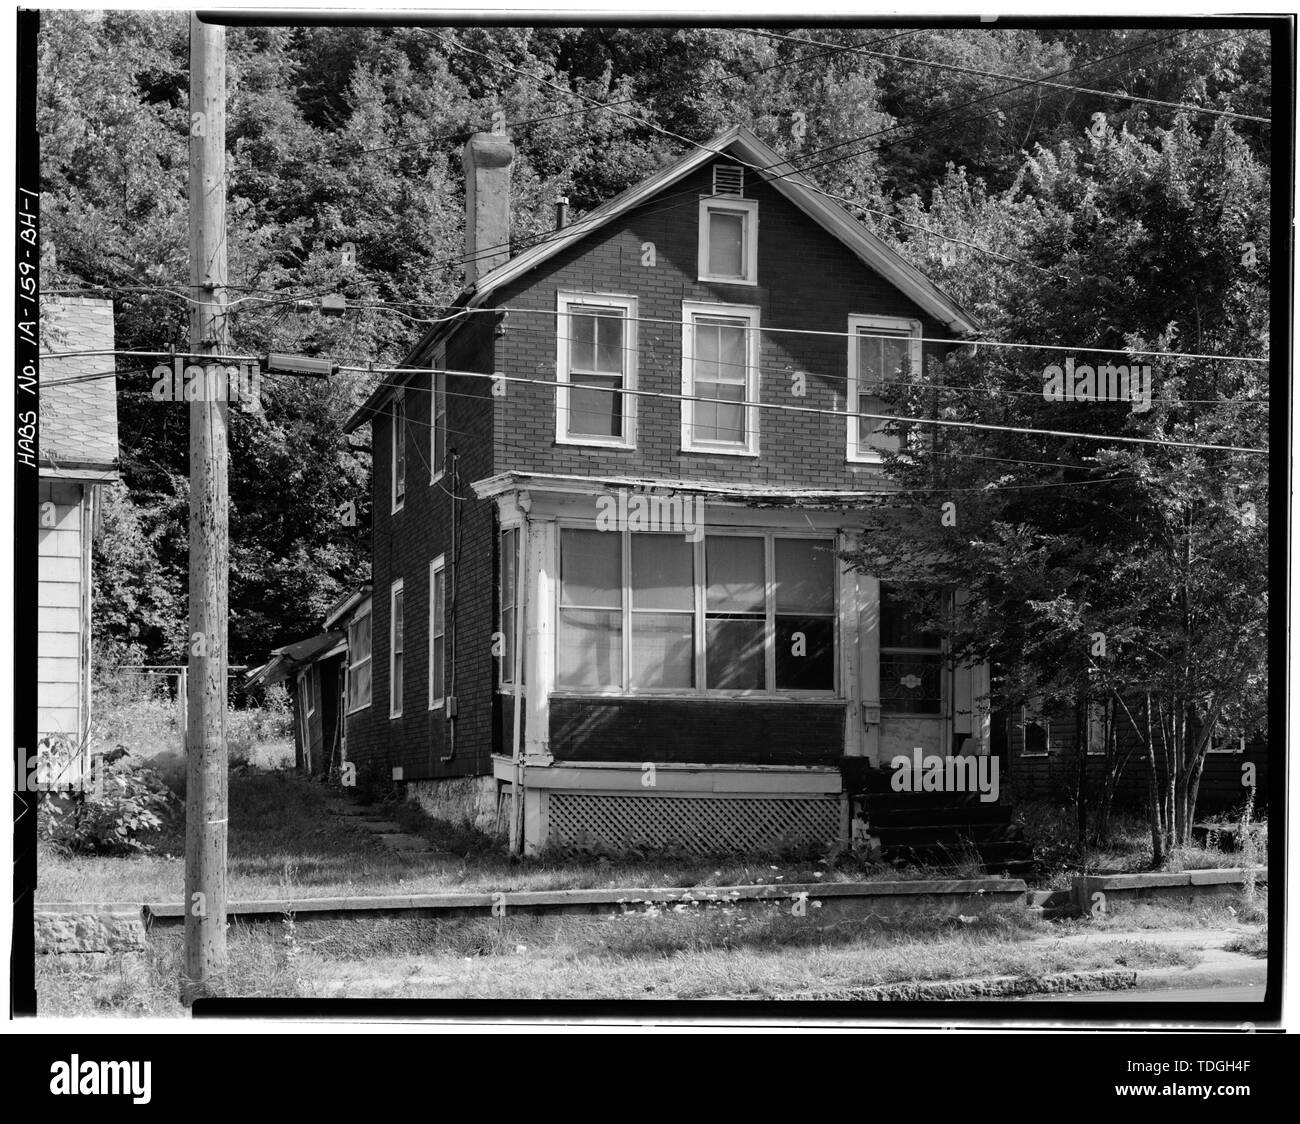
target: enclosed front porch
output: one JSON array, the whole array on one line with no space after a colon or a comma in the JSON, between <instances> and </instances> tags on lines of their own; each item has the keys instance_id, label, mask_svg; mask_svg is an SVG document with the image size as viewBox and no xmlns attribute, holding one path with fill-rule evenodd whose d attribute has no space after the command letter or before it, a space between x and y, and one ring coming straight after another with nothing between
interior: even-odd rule
<instances>
[{"instance_id":1,"label":"enclosed front porch","mask_svg":"<svg viewBox=\"0 0 1300 1124\"><path fill-rule=\"evenodd\" d=\"M987 690L987 668L947 668L943 639L917 630L876 578L849 569L840 556L856 542L863 493L798 493L694 482L508 474L474 485L479 494L496 500L499 515L497 744L493 768L511 808L512 840L525 851L588 840L611 846L749 850L786 844L831 846L851 839L853 811L842 775L846 761L883 770L898 754L988 754L988 721L974 704Z\"/></svg>"}]
</instances>

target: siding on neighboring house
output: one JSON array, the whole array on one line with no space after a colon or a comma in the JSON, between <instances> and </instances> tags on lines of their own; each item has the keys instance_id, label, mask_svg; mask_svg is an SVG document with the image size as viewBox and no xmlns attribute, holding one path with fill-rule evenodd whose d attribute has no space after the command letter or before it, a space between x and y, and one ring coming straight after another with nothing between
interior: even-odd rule
<instances>
[{"instance_id":1,"label":"siding on neighboring house","mask_svg":"<svg viewBox=\"0 0 1300 1124\"><path fill-rule=\"evenodd\" d=\"M37 689L38 731L42 736L64 734L79 740L85 731L89 705L90 581L90 546L91 498L81 483L43 479L38 483L42 520L38 535L38 685Z\"/></svg>"},{"instance_id":2,"label":"siding on neighboring house","mask_svg":"<svg viewBox=\"0 0 1300 1124\"><path fill-rule=\"evenodd\" d=\"M1019 799L1059 799L1076 789L1078 782L1077 735L1073 716L1056 719L1051 722L1051 741L1047 752L1025 753L1023 728L1018 714L1005 720L1010 782ZM1210 752L1206 755L1198 795L1198 810L1208 812L1239 806L1246 796L1243 765L1254 765L1257 806L1265 806L1268 789L1268 748L1266 742L1248 738L1244 752ZM1146 796L1148 766L1144 752L1132 732L1121 723L1118 736L1122 749L1133 747L1116 792L1119 802L1132 806L1141 805ZM1088 784L1095 787L1101 784L1104 766L1103 754L1088 754Z\"/></svg>"}]
</instances>

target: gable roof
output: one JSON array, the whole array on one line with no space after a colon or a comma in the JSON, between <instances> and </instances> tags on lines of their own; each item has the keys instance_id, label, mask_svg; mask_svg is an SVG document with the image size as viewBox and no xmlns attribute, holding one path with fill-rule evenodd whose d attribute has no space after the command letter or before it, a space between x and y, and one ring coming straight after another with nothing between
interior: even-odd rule
<instances>
[{"instance_id":1,"label":"gable roof","mask_svg":"<svg viewBox=\"0 0 1300 1124\"><path fill-rule=\"evenodd\" d=\"M975 333L977 326L974 318L919 270L858 221L840 203L826 196L779 154L744 126L733 126L708 141L697 145L680 160L643 180L542 241L520 252L464 290L449 308L470 310L480 306L495 292L569 248L574 243L644 203L718 157L732 157L748 167L913 302L958 335ZM365 422L407 376L390 376L375 389L344 426L348 433ZM437 339L451 334L466 318L460 315L429 331L412 351L406 363L412 364Z\"/></svg>"},{"instance_id":2,"label":"gable roof","mask_svg":"<svg viewBox=\"0 0 1300 1124\"><path fill-rule=\"evenodd\" d=\"M59 340L54 351L99 351L108 353L41 360L39 392L39 447L41 476L105 480L116 479L115 463L119 453L116 405L116 382L114 374L74 381L81 377L114 370L114 341L113 304L112 300L64 295L54 307L51 324Z\"/></svg>"}]
</instances>

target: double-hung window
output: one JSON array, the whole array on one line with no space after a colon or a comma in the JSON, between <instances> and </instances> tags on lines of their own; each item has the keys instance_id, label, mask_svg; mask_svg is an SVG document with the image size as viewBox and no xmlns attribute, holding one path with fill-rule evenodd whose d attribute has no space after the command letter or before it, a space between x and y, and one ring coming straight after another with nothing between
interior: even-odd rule
<instances>
[{"instance_id":1,"label":"double-hung window","mask_svg":"<svg viewBox=\"0 0 1300 1124\"><path fill-rule=\"evenodd\" d=\"M557 647L557 687L570 691L762 694L797 692L833 693L835 686L835 548L833 538L792 537L769 532L706 535L696 543L679 534L562 528L560 538L560 586Z\"/></svg>"},{"instance_id":2,"label":"double-hung window","mask_svg":"<svg viewBox=\"0 0 1300 1124\"><path fill-rule=\"evenodd\" d=\"M406 408L403 390L397 390L392 401L392 423L391 436L392 458L392 513L401 510L404 504L406 473Z\"/></svg>"},{"instance_id":3,"label":"double-hung window","mask_svg":"<svg viewBox=\"0 0 1300 1124\"><path fill-rule=\"evenodd\" d=\"M431 483L437 482L444 475L447 453L447 416L445 351L440 347L435 357L431 375L430 436L430 455Z\"/></svg>"},{"instance_id":4,"label":"double-hung window","mask_svg":"<svg viewBox=\"0 0 1300 1124\"><path fill-rule=\"evenodd\" d=\"M849 316L847 403L848 421L847 460L862 463L881 463L885 452L899 449L899 436L880 432L889 423L878 418L896 412L884 398L901 384L919 376L921 369L921 324L917 321L893 317Z\"/></svg>"},{"instance_id":5,"label":"double-hung window","mask_svg":"<svg viewBox=\"0 0 1300 1124\"><path fill-rule=\"evenodd\" d=\"M390 595L390 718L401 717L403 700L404 613L404 584L401 578L392 584Z\"/></svg>"},{"instance_id":6,"label":"double-hung window","mask_svg":"<svg viewBox=\"0 0 1300 1124\"><path fill-rule=\"evenodd\" d=\"M727 193L717 194L719 183L715 177L715 195L701 197L699 202L698 277L700 281L733 284L757 285L757 248L758 202Z\"/></svg>"},{"instance_id":7,"label":"double-hung window","mask_svg":"<svg viewBox=\"0 0 1300 1124\"><path fill-rule=\"evenodd\" d=\"M369 706L371 699L371 627L372 619L371 612L367 610L355 618L348 627L347 709L349 713Z\"/></svg>"},{"instance_id":8,"label":"double-hung window","mask_svg":"<svg viewBox=\"0 0 1300 1124\"><path fill-rule=\"evenodd\" d=\"M884 713L900 714L939 715L943 708L942 670L943 664L942 637L927 629L893 587L880 583L879 670L881 708Z\"/></svg>"},{"instance_id":9,"label":"double-hung window","mask_svg":"<svg viewBox=\"0 0 1300 1124\"><path fill-rule=\"evenodd\" d=\"M558 294L557 339L557 442L627 448L635 446L635 400L636 378L636 298L562 292Z\"/></svg>"},{"instance_id":10,"label":"double-hung window","mask_svg":"<svg viewBox=\"0 0 1300 1124\"><path fill-rule=\"evenodd\" d=\"M759 310L748 306L683 302L683 373L682 434L683 448L688 451L753 456L759 453Z\"/></svg>"},{"instance_id":11,"label":"double-hung window","mask_svg":"<svg viewBox=\"0 0 1300 1124\"><path fill-rule=\"evenodd\" d=\"M446 583L445 558L440 555L431 562L429 584L430 595L429 644L429 709L435 709L444 706L445 696L446 637L446 614L445 609Z\"/></svg>"}]
</instances>

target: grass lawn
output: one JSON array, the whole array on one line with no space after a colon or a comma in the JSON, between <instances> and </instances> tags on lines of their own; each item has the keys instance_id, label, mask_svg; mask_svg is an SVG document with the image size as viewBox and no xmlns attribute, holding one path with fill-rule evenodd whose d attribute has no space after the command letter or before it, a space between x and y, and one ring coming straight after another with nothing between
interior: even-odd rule
<instances>
[{"instance_id":1,"label":"grass lawn","mask_svg":"<svg viewBox=\"0 0 1300 1124\"><path fill-rule=\"evenodd\" d=\"M977 874L972 870L904 870L881 864L865 868L852 859L837 867L823 859L784 861L773 858L649 858L643 861L538 857L511 859L501 847L477 832L427 818L414 804L378 805L375 809L413 834L422 834L450 855L400 857L363 832L348 829L344 818L326 812L327 788L288 771L234 770L230 776L229 898L252 899L470 891L505 891L638 886L691 886L880 880ZM151 840L156 853L134 857L69 856L43 846L38 857L37 902L179 902L183 896L183 824L179 816Z\"/></svg>"},{"instance_id":2,"label":"grass lawn","mask_svg":"<svg viewBox=\"0 0 1300 1124\"><path fill-rule=\"evenodd\" d=\"M821 926L775 907L758 915L730 909L631 912L614 918L480 919L430 923L415 948L394 949L382 935L333 937L311 943L278 927L232 929L227 994L243 996L459 998L748 999L850 997L854 989L910 980L944 980L993 975L1030 976L1091 969L1190 966L1199 961L1199 951L1123 934L1086 945L1053 941L1050 926L1015 911L988 914L966 923L954 918L866 919ZM123 957L106 969L80 969L55 956L43 958L36 977L41 1014L181 1015L176 993L181 957L180 930L155 932L149 952L133 964Z\"/></svg>"}]
</instances>

